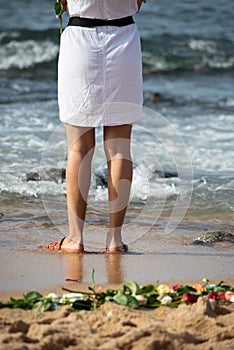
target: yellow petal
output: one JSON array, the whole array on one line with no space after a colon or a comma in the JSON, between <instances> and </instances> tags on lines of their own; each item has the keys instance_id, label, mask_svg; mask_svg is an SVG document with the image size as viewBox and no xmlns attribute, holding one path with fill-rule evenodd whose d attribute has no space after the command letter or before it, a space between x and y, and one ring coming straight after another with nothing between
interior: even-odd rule
<instances>
[{"instance_id":1,"label":"yellow petal","mask_svg":"<svg viewBox=\"0 0 234 350\"><path fill-rule=\"evenodd\" d=\"M161 309L157 309L157 313L158 315L162 315L164 312L165 311Z\"/></svg>"},{"instance_id":2,"label":"yellow petal","mask_svg":"<svg viewBox=\"0 0 234 350\"><path fill-rule=\"evenodd\" d=\"M204 290L200 284L198 283L197 283L193 285L193 288L197 290L196 291L200 293Z\"/></svg>"},{"instance_id":3,"label":"yellow petal","mask_svg":"<svg viewBox=\"0 0 234 350\"><path fill-rule=\"evenodd\" d=\"M160 294L165 294L170 293L171 288L167 285L163 284L160 284L157 289Z\"/></svg>"}]
</instances>

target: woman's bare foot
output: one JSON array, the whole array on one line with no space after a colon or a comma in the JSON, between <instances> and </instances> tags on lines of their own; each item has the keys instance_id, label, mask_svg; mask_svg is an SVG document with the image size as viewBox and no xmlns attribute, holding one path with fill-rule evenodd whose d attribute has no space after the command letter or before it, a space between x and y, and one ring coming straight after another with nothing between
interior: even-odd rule
<instances>
[{"instance_id":1,"label":"woman's bare foot","mask_svg":"<svg viewBox=\"0 0 234 350\"><path fill-rule=\"evenodd\" d=\"M122 244L121 246L112 247L110 248L106 248L106 253L111 254L117 254L115 253L122 254L126 254L128 251L128 246L126 244Z\"/></svg>"},{"instance_id":2,"label":"woman's bare foot","mask_svg":"<svg viewBox=\"0 0 234 350\"><path fill-rule=\"evenodd\" d=\"M78 243L72 240L67 237L63 237L60 241L53 242L46 245L46 248L49 250L53 250L70 253L80 253L84 252L84 247L82 243Z\"/></svg>"}]
</instances>

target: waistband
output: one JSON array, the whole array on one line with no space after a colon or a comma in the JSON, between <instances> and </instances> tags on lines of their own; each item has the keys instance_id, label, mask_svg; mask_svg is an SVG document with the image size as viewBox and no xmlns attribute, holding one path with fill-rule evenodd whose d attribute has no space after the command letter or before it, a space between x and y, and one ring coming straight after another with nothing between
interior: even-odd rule
<instances>
[{"instance_id":1,"label":"waistband","mask_svg":"<svg viewBox=\"0 0 234 350\"><path fill-rule=\"evenodd\" d=\"M114 26L121 27L129 25L134 23L133 17L132 16L128 16L128 17L121 18L110 20L97 19L80 17L70 17L69 21L67 25L68 26L75 26L88 27L107 26Z\"/></svg>"}]
</instances>

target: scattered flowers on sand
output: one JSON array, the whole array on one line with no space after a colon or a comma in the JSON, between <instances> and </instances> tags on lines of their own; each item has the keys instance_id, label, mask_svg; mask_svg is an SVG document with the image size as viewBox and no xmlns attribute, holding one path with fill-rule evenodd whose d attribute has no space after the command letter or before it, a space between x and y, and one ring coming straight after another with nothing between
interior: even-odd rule
<instances>
[{"instance_id":1,"label":"scattered flowers on sand","mask_svg":"<svg viewBox=\"0 0 234 350\"><path fill-rule=\"evenodd\" d=\"M145 307L146 308L157 308L164 305L172 307L176 307L182 304L192 304L197 302L198 298L202 297L207 298L211 303L224 302L234 302L234 288L226 284L222 281L217 284L209 284L208 279L204 279L202 285L198 283L191 286L177 284L171 287L169 285L156 283L156 285L151 284L144 286L140 286L135 282L131 281L123 284L122 289L109 289L105 290L101 285L95 290L94 277L94 269L92 275L92 285L89 289L89 292L79 292L63 289L69 292L60 296L54 293L43 296L37 292L30 292L24 295L22 299L16 299L12 298L6 303L0 302L0 308L6 307L13 308L32 309L33 312L42 312L55 309L59 306L68 305L74 308L74 310L94 310L98 307L106 302L113 302L133 308Z\"/></svg>"}]
</instances>

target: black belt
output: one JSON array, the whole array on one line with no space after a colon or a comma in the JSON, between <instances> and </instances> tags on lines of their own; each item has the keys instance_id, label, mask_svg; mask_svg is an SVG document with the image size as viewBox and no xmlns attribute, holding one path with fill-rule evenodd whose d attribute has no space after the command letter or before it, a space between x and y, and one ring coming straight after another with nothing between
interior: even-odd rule
<instances>
[{"instance_id":1,"label":"black belt","mask_svg":"<svg viewBox=\"0 0 234 350\"><path fill-rule=\"evenodd\" d=\"M115 26L120 27L129 25L134 23L133 17L131 16L126 17L117 19L109 20L98 19L88 18L74 17L70 17L69 21L67 25L70 26L92 27L103 26Z\"/></svg>"}]
</instances>

